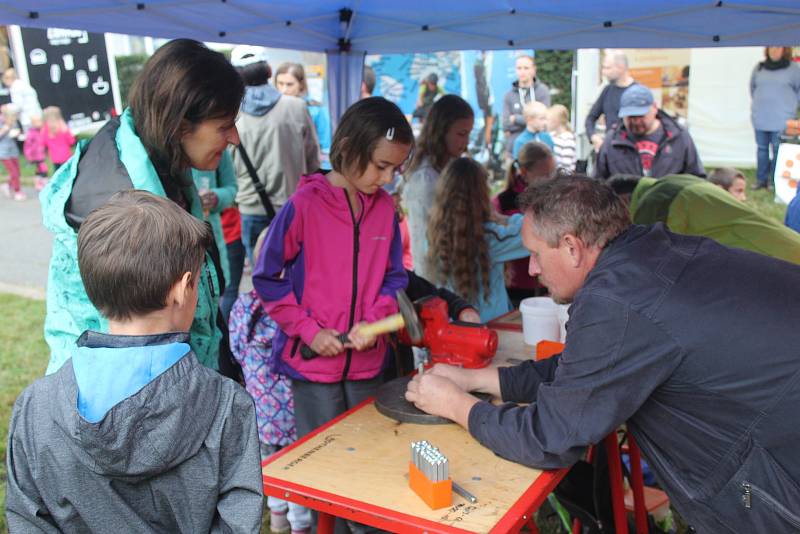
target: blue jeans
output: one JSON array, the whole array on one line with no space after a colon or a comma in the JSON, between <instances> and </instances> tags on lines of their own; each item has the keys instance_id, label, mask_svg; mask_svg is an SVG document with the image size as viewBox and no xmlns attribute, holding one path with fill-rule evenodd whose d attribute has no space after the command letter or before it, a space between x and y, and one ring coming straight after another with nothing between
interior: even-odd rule
<instances>
[{"instance_id":1,"label":"blue jeans","mask_svg":"<svg viewBox=\"0 0 800 534\"><path fill-rule=\"evenodd\" d=\"M227 286L224 290L220 305L221 311L227 325L231 309L238 295L244 265L245 249L240 239L231 243L227 244L227 253L230 279Z\"/></svg>"},{"instance_id":2,"label":"blue jeans","mask_svg":"<svg viewBox=\"0 0 800 534\"><path fill-rule=\"evenodd\" d=\"M781 132L777 131L773 131L755 130L755 135L757 146L757 183L772 186L776 159L781 136Z\"/></svg>"},{"instance_id":3,"label":"blue jeans","mask_svg":"<svg viewBox=\"0 0 800 534\"><path fill-rule=\"evenodd\" d=\"M241 214L242 235L241 239L251 266L255 269L254 254L254 249L258 238L261 233L269 224L269 218L265 215L251 215Z\"/></svg>"}]
</instances>

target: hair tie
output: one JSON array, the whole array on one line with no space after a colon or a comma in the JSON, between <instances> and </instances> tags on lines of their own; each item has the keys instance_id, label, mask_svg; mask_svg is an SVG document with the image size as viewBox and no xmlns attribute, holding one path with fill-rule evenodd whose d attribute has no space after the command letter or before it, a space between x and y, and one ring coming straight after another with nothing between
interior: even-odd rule
<instances>
[{"instance_id":1,"label":"hair tie","mask_svg":"<svg viewBox=\"0 0 800 534\"><path fill-rule=\"evenodd\" d=\"M388 129L385 135L385 138L390 141L392 141L394 137L395 132L395 128L392 127Z\"/></svg>"}]
</instances>

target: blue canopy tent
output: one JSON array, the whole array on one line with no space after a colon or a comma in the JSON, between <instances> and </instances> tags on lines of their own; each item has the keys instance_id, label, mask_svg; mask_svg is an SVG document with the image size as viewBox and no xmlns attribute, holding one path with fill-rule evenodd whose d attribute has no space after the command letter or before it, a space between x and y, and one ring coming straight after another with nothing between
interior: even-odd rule
<instances>
[{"instance_id":1,"label":"blue canopy tent","mask_svg":"<svg viewBox=\"0 0 800 534\"><path fill-rule=\"evenodd\" d=\"M207 41L254 44L272 47L327 52L331 115L335 120L349 104L358 98L365 53L402 53L465 49L565 49L615 47L703 47L765 45L793 45L800 42L800 4L795 0L748 0L737 2L698 0L601 0L593 3L585 0L533 1L499 0L470 1L448 0L363 1L355 0L304 0L292 3L256 0L0 0L0 22L35 27L57 27L173 38L186 37Z\"/></svg>"}]
</instances>

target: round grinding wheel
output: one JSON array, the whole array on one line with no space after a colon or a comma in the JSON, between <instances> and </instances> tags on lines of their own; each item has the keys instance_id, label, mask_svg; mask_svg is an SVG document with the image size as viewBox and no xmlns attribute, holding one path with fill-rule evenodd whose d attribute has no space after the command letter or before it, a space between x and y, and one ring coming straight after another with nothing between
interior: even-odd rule
<instances>
[{"instance_id":1,"label":"round grinding wheel","mask_svg":"<svg viewBox=\"0 0 800 534\"><path fill-rule=\"evenodd\" d=\"M375 403L376 409L385 416L402 423L434 425L435 424L455 424L451 420L421 411L405 399L405 393L407 389L407 385L414 376L406 376L395 379L380 386L377 391ZM483 400L488 399L490 395L480 394L475 395Z\"/></svg>"}]
</instances>

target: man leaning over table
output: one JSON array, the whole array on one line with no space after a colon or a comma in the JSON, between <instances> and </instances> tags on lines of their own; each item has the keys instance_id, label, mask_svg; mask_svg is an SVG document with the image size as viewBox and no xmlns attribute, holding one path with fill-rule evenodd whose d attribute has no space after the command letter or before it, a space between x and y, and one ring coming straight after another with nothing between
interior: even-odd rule
<instances>
[{"instance_id":1,"label":"man leaning over table","mask_svg":"<svg viewBox=\"0 0 800 534\"><path fill-rule=\"evenodd\" d=\"M794 312L800 299L800 266L747 251L725 247L709 239L670 233L662 223L649 226L632 225L625 205L607 185L581 175L533 185L519 198L524 213L523 242L531 251L530 274L537 275L557 301L571 303L565 350L560 356L538 362L528 361L512 368L467 370L441 364L411 382L405 397L427 412L450 418L464 427L482 444L509 460L540 468L566 467L579 460L588 445L598 442L625 422L675 507L699 532L796 532L800 527L800 339ZM499 406L477 400L469 391L489 392L507 402Z\"/></svg>"}]
</instances>

